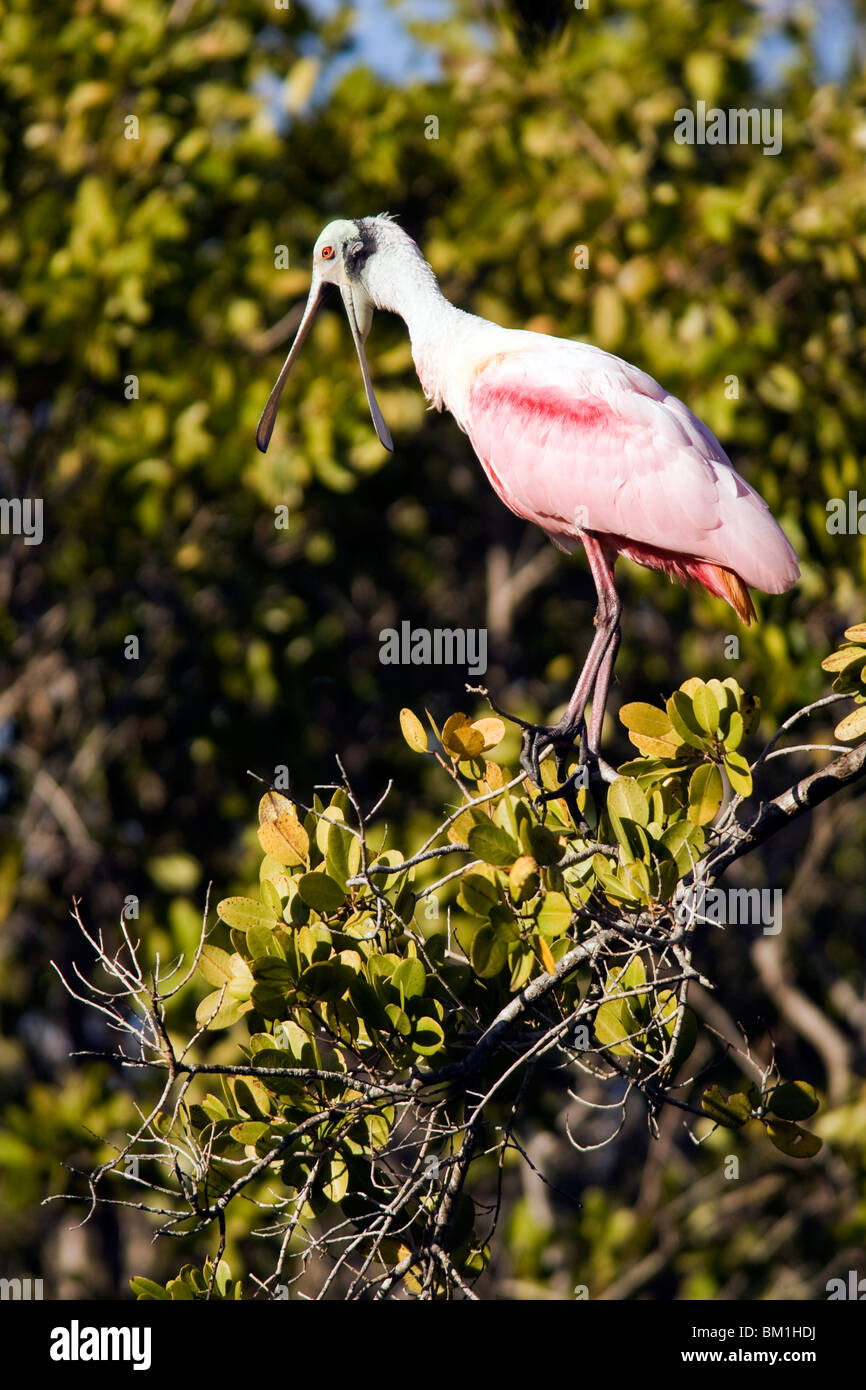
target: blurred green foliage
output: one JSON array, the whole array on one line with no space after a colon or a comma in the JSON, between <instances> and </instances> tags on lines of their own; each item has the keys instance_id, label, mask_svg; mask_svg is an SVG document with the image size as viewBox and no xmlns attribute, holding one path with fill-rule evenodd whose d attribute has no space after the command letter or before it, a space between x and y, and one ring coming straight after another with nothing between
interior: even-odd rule
<instances>
[{"instance_id":1,"label":"blurred green foliage","mask_svg":"<svg viewBox=\"0 0 866 1390\"><path fill-rule=\"evenodd\" d=\"M280 11L253 1L57 0L49 21L25 0L4 0L0 15L0 463L4 495L44 498L45 542L4 537L0 562L2 693L0 1092L5 1107L2 1259L36 1271L62 1217L32 1199L56 1185L56 1158L99 1160L106 1100L66 1057L71 1048L105 1048L107 1039L63 994L48 964L79 958L67 917L70 896L85 893L88 920L104 924L137 899L136 928L163 958L194 943L209 879L249 890L257 849L245 827L258 792L247 769L269 782L284 764L301 790L332 778L337 753L368 804L398 771L393 812L411 834L427 829L444 773L414 759L398 736L398 709L426 704L438 719L464 701L459 670L380 666L378 633L406 618L419 627L489 625L489 686L508 705L547 716L568 691L590 635L591 584L579 560L543 570L531 591L503 605L502 567L545 544L499 506L452 421L426 415L401 324L377 322L369 345L377 391L398 447L388 459L373 437L345 324L326 314L296 369L267 459L256 453L252 434L306 286L309 248L329 217L392 210L417 237L452 300L508 325L587 338L650 371L705 419L784 525L802 558L802 583L787 597L758 600L762 622L739 636L736 660L722 646L734 620L722 604L624 564L626 616L615 701L654 703L685 676L736 681L760 695L764 731L823 689L818 661L863 614L864 538L827 528L828 503L861 486L866 419L862 374L866 336L866 79L817 85L810 39L821 8L796 10L786 26L793 57L780 88L760 89L753 68L763 12L738 0L630 0L573 13L555 45L528 59L497 12L466 0L447 18L413 26L443 65L440 82L391 84L354 65L331 87L330 62L346 50L351 7L315 24L303 4ZM627 1125L613 1153L569 1172L569 1191L585 1203L567 1223L512 1179L510 1287L567 1290L572 1264L592 1265L595 1283L648 1256L669 1213L690 1209L682 1244L648 1282L658 1297L772 1289L784 1261L803 1279L861 1241L862 1197L844 1206L819 1175L754 1176L747 1237L690 1210L692 1181L708 1160L667 1147L644 1163L645 1134ZM843 1040L849 1083L866 1051L861 1013L863 815L842 807L765 848L762 879L796 889L786 916L785 965ZM795 1073L824 1085L829 1054L765 992L769 976L744 971L740 939L710 943L702 969L737 998L736 1018L769 1030ZM750 146L690 147L674 143L674 111L695 104L782 106L785 144L776 158ZM76 1287L116 1292L132 1235L94 1222L99 1260L72 1255ZM863 1101L836 1088L850 1175L865 1163ZM747 1244L796 1205L815 1214L764 1258ZM147 1086L136 1076L111 1101L119 1127ZM540 1103L539 1129L562 1133L560 1120ZM627 744L612 718L604 736L625 756ZM64 1104L44 1107L49 1081ZM9 1134L31 1147L25 1166Z\"/></svg>"}]
</instances>

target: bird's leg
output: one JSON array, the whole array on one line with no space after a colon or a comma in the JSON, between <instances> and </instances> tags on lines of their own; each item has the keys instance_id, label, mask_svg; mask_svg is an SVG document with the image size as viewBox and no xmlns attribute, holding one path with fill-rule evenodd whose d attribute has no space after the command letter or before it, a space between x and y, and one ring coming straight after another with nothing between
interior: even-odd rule
<instances>
[{"instance_id":1,"label":"bird's leg","mask_svg":"<svg viewBox=\"0 0 866 1390\"><path fill-rule=\"evenodd\" d=\"M600 755L601 734L607 698L615 662L621 639L619 623L618 622L598 671L592 698L592 706L587 736L587 747L582 752L582 761L593 758L606 780L610 781L616 774Z\"/></svg>"},{"instance_id":2,"label":"bird's leg","mask_svg":"<svg viewBox=\"0 0 866 1390\"><path fill-rule=\"evenodd\" d=\"M588 738L589 752L597 755L597 734L600 730L606 695L618 643L621 602L615 588L612 559L595 536L585 532L580 535L586 551L598 596L598 605L595 617L596 632L585 662L567 707L557 724L550 726L524 725L520 764L538 787L542 786L540 770L541 754L549 743L567 753L584 727L585 708L598 681L601 699L594 700L592 715L594 729ZM599 677L604 669L605 681L599 683Z\"/></svg>"}]
</instances>

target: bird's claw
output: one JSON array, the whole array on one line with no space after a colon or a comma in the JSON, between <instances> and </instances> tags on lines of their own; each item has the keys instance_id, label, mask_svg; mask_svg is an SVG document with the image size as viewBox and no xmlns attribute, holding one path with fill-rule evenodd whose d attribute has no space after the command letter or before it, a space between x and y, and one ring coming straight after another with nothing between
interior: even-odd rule
<instances>
[{"instance_id":1,"label":"bird's claw","mask_svg":"<svg viewBox=\"0 0 866 1390\"><path fill-rule=\"evenodd\" d=\"M520 720L523 731L520 760L522 768L539 790L539 799L545 801L562 793L558 791L545 793L541 770L541 756L549 744L553 746L556 763L557 775L563 785L577 774L566 777L566 761L574 751L576 740L580 734L580 764L584 762L586 736L582 719L577 725L565 727L556 726L550 727L533 724Z\"/></svg>"},{"instance_id":2,"label":"bird's claw","mask_svg":"<svg viewBox=\"0 0 866 1390\"><path fill-rule=\"evenodd\" d=\"M559 724L553 726L539 725L503 710L491 697L486 688L467 685L467 692L484 696L495 713L505 720L517 725L522 731L520 762L524 772L538 790L535 800L536 810L542 812L547 802L557 799L564 799L573 817L578 821L582 818L576 799L577 792L587 787L593 777L609 783L618 775L599 754L588 747L587 728L583 718L567 725ZM541 756L549 744L553 746L559 785L551 789L545 788L541 772ZM566 764L576 749L579 736L578 764L569 771Z\"/></svg>"}]
</instances>

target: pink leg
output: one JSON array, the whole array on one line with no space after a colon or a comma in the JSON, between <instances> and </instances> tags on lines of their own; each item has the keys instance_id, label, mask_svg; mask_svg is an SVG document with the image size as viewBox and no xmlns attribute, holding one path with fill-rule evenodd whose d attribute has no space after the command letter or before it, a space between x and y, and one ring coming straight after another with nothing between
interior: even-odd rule
<instances>
[{"instance_id":1,"label":"pink leg","mask_svg":"<svg viewBox=\"0 0 866 1390\"><path fill-rule=\"evenodd\" d=\"M589 745L591 751L596 753L607 691L618 645L621 604L614 582L615 556L611 557L596 537L585 532L579 535L586 551L598 598L598 606L595 618L596 632L585 662L567 707L557 724L548 728L536 726L525 728L520 762L536 783L540 785L539 758L547 743L563 745L573 744L583 728L585 708L595 688Z\"/></svg>"},{"instance_id":2,"label":"pink leg","mask_svg":"<svg viewBox=\"0 0 866 1390\"><path fill-rule=\"evenodd\" d=\"M598 672L592 699L592 708L588 736L588 747L590 752L598 756L600 749L601 733L608 692L616 657L620 643L620 632L617 627L612 637Z\"/></svg>"},{"instance_id":3,"label":"pink leg","mask_svg":"<svg viewBox=\"0 0 866 1390\"><path fill-rule=\"evenodd\" d=\"M615 636L618 647L618 630L622 606L614 584L614 563L597 539L587 533L581 533L581 539L587 554L598 597L598 606L595 618L596 632L584 665L566 710L559 722L565 730L580 727L585 709Z\"/></svg>"}]
</instances>

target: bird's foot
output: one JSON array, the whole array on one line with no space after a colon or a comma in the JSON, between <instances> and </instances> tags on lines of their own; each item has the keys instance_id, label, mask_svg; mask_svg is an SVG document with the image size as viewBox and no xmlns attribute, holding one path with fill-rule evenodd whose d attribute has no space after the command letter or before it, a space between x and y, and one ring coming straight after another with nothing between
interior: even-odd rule
<instances>
[{"instance_id":1,"label":"bird's foot","mask_svg":"<svg viewBox=\"0 0 866 1390\"><path fill-rule=\"evenodd\" d=\"M549 800L551 794L545 793L541 770L542 755L549 746L553 747L557 776L563 785L568 778L566 770L569 759L573 755L578 737L580 737L580 760L582 764L586 739L583 718L575 723L559 724L552 726L540 725L517 719L523 730L520 759L522 768L538 788L544 800Z\"/></svg>"},{"instance_id":2,"label":"bird's foot","mask_svg":"<svg viewBox=\"0 0 866 1390\"><path fill-rule=\"evenodd\" d=\"M575 721L548 726L536 724L503 710L485 688L466 685L467 692L483 696L495 713L505 720L517 725L523 731L520 762L524 771L538 789L537 803L541 808L550 800L564 797L573 815L576 811L576 792L588 785L589 780L599 780L609 783L616 779L617 773L597 752L589 748L585 723L582 717ZM542 754L549 745L553 745L559 786L545 789L541 773ZM578 763L569 766L579 737Z\"/></svg>"}]
</instances>

